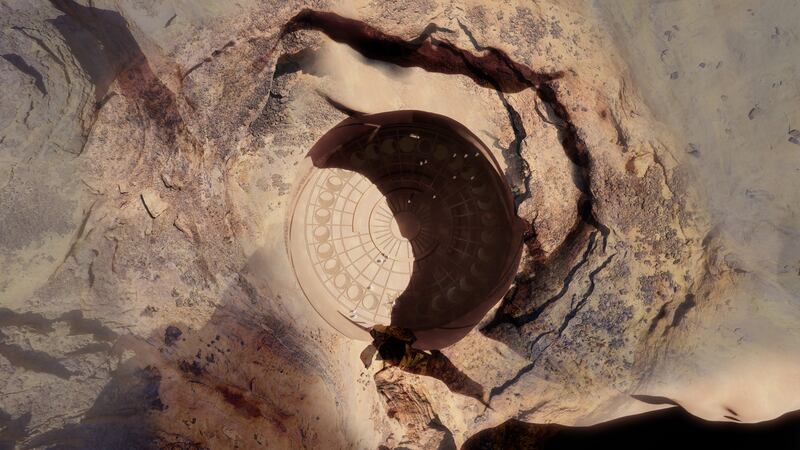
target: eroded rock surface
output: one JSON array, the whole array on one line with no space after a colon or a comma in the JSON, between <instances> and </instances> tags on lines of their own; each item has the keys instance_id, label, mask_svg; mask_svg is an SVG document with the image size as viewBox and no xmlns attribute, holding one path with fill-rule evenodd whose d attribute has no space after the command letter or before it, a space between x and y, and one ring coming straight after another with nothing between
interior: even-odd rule
<instances>
[{"instance_id":1,"label":"eroded rock surface","mask_svg":"<svg viewBox=\"0 0 800 450\"><path fill-rule=\"evenodd\" d=\"M799 270L797 196L797 67L798 6L755 5L726 13L753 31L710 46L680 41L693 33L713 37L719 18L692 3L596 9L580 2L235 2L0 1L0 266L0 444L14 448L269 448L453 448L485 429L523 422L586 425L677 404L710 420L760 421L800 408L796 391ZM317 139L350 114L415 108L446 115L465 125L490 147L513 191L518 215L528 223L522 262L509 294L465 339L439 352L390 360L362 352L368 343L348 340L327 325L307 303L292 273L285 248L285 221L300 162ZM747 102L734 92L743 72L759 85ZM756 168L744 187L719 174L744 177L743 165ZM701 96L720 79L719 100ZM699 7L704 23L682 24ZM757 52L758 71L743 62ZM713 190L721 179L732 196ZM776 48L764 53L761 38ZM717 113L710 132L704 122Z\"/></svg>"}]
</instances>

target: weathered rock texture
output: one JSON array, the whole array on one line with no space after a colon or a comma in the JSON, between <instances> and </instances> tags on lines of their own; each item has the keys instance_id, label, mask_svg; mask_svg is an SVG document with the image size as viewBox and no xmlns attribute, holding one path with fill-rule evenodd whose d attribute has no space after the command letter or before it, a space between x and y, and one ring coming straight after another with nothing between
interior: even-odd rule
<instances>
[{"instance_id":1,"label":"weathered rock texture","mask_svg":"<svg viewBox=\"0 0 800 450\"><path fill-rule=\"evenodd\" d=\"M797 392L800 269L798 68L800 8L791 3L701 6L692 2L595 8L583 2L311 2L31 1L1 0L0 9L0 447L57 448L446 448L460 445L480 431L510 421L587 425L675 404L710 420L760 421L800 408ZM284 222L298 163L318 138L353 111L370 112L415 108L447 115L467 126L491 147L514 191L519 215L529 224L520 272L504 301L464 340L429 357L424 367L375 361L365 368L359 356L367 344L342 338L312 311L294 279L286 256Z\"/></svg>"}]
</instances>

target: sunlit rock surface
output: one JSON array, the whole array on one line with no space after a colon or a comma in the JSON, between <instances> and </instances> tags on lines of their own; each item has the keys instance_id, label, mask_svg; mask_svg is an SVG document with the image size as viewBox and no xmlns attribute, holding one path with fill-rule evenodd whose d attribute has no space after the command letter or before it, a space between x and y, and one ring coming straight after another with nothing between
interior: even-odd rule
<instances>
[{"instance_id":1,"label":"sunlit rock surface","mask_svg":"<svg viewBox=\"0 0 800 450\"><path fill-rule=\"evenodd\" d=\"M5 0L0 3L0 407L0 447L43 448L379 448L450 448L507 421L588 425L677 404L704 419L757 423L800 408L797 394L800 272L800 121L798 77L800 8L792 2L717 3L453 2L228 2ZM299 164L316 140L353 112L373 113L404 109L422 110L449 116L469 128L491 149L513 191L518 214L528 225L520 270L507 296L465 339L439 352L399 361L361 359L367 343L343 338L314 312L295 280L286 254L285 223Z\"/></svg>"}]
</instances>

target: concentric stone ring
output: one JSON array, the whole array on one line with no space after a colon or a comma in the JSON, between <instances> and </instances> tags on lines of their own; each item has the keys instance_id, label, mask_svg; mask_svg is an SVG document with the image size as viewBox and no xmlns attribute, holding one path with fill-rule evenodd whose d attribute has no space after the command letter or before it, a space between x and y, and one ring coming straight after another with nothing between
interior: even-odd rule
<instances>
[{"instance_id":1,"label":"concentric stone ring","mask_svg":"<svg viewBox=\"0 0 800 450\"><path fill-rule=\"evenodd\" d=\"M304 294L321 316L339 331L355 339L370 339L367 330L376 324L393 325L414 331L417 348L440 348L453 343L465 335L506 292L519 262L524 224L515 214L512 195L493 157L480 140L460 124L444 116L418 111L398 111L350 118L333 128L314 145L304 162L287 223L287 243L293 269Z\"/></svg>"}]
</instances>

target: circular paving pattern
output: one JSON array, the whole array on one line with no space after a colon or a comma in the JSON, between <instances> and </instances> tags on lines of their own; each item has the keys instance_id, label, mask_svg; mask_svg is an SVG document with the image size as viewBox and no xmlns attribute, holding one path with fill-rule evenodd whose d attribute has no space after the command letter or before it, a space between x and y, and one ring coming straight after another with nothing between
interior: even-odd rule
<instances>
[{"instance_id":1,"label":"circular paving pattern","mask_svg":"<svg viewBox=\"0 0 800 450\"><path fill-rule=\"evenodd\" d=\"M288 243L292 264L303 291L320 314L337 329L353 337L365 337L363 331L376 324L389 324L410 329L419 337L444 330L469 330L505 292L518 262L521 245L521 228L513 210L510 193L487 150L463 127L433 114L413 113L429 120L417 122L409 119L409 111L349 119L329 133L336 139L321 139L312 151L290 214ZM435 348L447 340L433 337L427 345Z\"/></svg>"}]
</instances>

